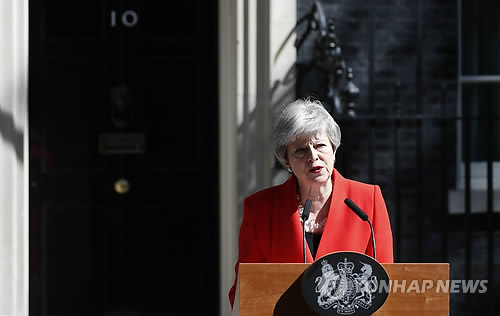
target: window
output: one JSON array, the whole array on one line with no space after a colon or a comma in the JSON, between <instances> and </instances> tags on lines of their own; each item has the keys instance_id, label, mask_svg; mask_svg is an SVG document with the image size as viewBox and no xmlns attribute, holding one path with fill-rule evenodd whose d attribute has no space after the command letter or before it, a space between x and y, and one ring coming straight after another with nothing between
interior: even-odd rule
<instances>
[{"instance_id":1,"label":"window","mask_svg":"<svg viewBox=\"0 0 500 316\"><path fill-rule=\"evenodd\" d=\"M467 180L465 175L466 162L470 161L472 212L486 212L486 208L488 181L488 161L492 161L492 173L494 196L494 208L497 213L500 208L500 72L500 1L496 0L477 1L473 0L459 0L458 20L459 28L459 44L458 117L462 116L465 120L459 120L458 127L457 165L458 173L457 190L450 191L450 213L464 213L464 201L463 194Z\"/></svg>"}]
</instances>

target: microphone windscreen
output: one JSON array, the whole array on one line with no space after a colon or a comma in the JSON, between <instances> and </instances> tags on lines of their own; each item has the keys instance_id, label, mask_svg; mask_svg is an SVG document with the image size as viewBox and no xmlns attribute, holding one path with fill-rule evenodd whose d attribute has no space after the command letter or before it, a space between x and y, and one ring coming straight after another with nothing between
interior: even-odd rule
<instances>
[{"instance_id":1,"label":"microphone windscreen","mask_svg":"<svg viewBox=\"0 0 500 316\"><path fill-rule=\"evenodd\" d=\"M352 199L346 198L344 202L345 202L345 204L359 216L363 221L367 221L368 219L368 215L351 200Z\"/></svg>"},{"instance_id":2,"label":"microphone windscreen","mask_svg":"<svg viewBox=\"0 0 500 316\"><path fill-rule=\"evenodd\" d=\"M308 198L305 202L304 208L302 216L302 218L304 221L308 219L310 211L312 205L312 201L309 199Z\"/></svg>"}]
</instances>

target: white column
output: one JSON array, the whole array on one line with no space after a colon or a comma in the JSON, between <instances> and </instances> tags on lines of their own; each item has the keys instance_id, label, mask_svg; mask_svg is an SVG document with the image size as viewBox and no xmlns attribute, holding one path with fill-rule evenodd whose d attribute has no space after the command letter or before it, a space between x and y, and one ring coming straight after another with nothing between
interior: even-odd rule
<instances>
[{"instance_id":1,"label":"white column","mask_svg":"<svg viewBox=\"0 0 500 316\"><path fill-rule=\"evenodd\" d=\"M0 291L0 315L28 315L29 294L28 281L29 262L28 225L29 221L28 200L28 167L29 161L27 111L28 38L28 0L1 0L0 5L0 143Z\"/></svg>"},{"instance_id":2,"label":"white column","mask_svg":"<svg viewBox=\"0 0 500 316\"><path fill-rule=\"evenodd\" d=\"M221 315L230 315L228 291L234 280L234 265L236 261L239 226L241 221L243 198L249 194L273 184L276 180L273 172L274 158L272 152L272 116L276 109L295 98L294 68L296 57L294 44L295 36L293 31L296 21L296 0L219 0L219 68L220 80L219 84L220 154L220 261L220 305Z\"/></svg>"},{"instance_id":3,"label":"white column","mask_svg":"<svg viewBox=\"0 0 500 316\"><path fill-rule=\"evenodd\" d=\"M271 99L272 115L273 117L282 110L284 105L288 104L295 100L296 96L295 90L296 76L296 69L295 67L297 55L295 44L296 36L295 27L297 20L297 7L296 0L271 0L270 29L270 71ZM283 182L289 177L289 173L283 169L283 170L273 174L272 184L275 185Z\"/></svg>"},{"instance_id":4,"label":"white column","mask_svg":"<svg viewBox=\"0 0 500 316\"><path fill-rule=\"evenodd\" d=\"M238 49L237 34L237 8L240 1L226 0L219 0L219 119L219 164L220 192L219 196L220 206L219 226L220 236L220 299L219 303L221 315L231 315L228 297L228 292L234 280L234 263L236 259L238 228L239 228L237 204L237 155L237 126L237 120L236 116L237 108L237 88L238 78L237 53Z\"/></svg>"}]
</instances>

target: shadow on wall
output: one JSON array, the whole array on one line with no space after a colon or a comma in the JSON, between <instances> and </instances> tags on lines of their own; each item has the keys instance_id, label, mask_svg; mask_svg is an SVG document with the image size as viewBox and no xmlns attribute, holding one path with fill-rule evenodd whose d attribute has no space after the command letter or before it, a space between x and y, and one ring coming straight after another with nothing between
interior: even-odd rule
<instances>
[{"instance_id":1,"label":"shadow on wall","mask_svg":"<svg viewBox=\"0 0 500 316\"><path fill-rule=\"evenodd\" d=\"M16 155L16 159L20 162L24 161L23 160L23 135L22 130L17 128L15 125L14 120L11 114L6 112L2 109L0 103L0 136L5 140L7 144L13 147Z\"/></svg>"}]
</instances>

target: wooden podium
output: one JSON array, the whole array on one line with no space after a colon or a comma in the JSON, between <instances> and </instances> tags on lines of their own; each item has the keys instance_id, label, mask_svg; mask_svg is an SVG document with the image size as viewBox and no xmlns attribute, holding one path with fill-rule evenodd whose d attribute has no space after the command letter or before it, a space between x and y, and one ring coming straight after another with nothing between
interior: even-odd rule
<instances>
[{"instance_id":1,"label":"wooden podium","mask_svg":"<svg viewBox=\"0 0 500 316\"><path fill-rule=\"evenodd\" d=\"M311 264L241 263L239 270L239 276L233 311L233 315L248 316L297 315L318 315L304 300L301 287L301 277L303 273ZM394 263L392 264L382 264L387 272L393 286L385 303L374 315L379 316L449 316L449 293L446 285L449 278L449 263ZM411 287L413 281L415 286ZM425 285L425 291L422 290Z\"/></svg>"}]
</instances>

